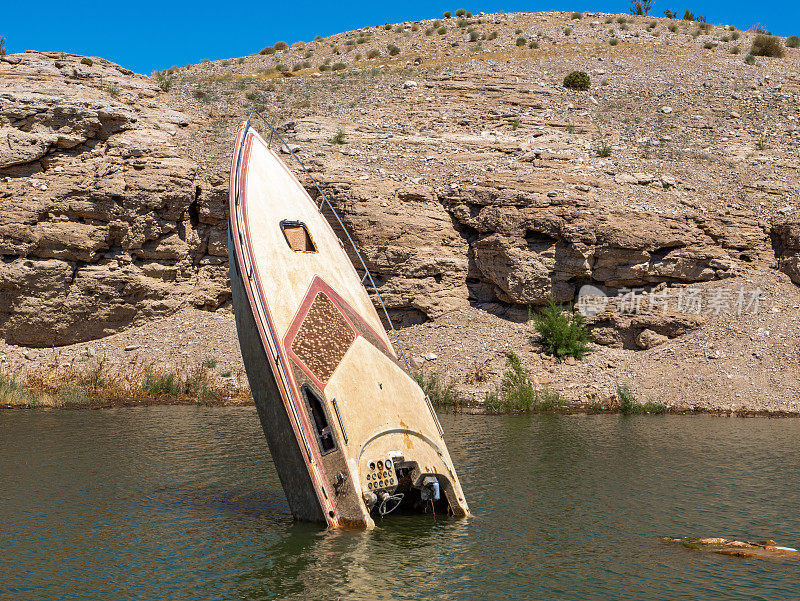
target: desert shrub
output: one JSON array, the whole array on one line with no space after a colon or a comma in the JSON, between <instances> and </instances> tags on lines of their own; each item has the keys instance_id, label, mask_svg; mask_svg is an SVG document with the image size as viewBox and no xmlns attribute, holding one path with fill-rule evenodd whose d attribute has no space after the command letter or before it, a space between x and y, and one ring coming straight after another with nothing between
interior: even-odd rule
<instances>
[{"instance_id":1,"label":"desert shrub","mask_svg":"<svg viewBox=\"0 0 800 601\"><path fill-rule=\"evenodd\" d=\"M442 21L438 19L437 19L433 21L432 25L434 29L435 29L439 28L442 24Z\"/></svg>"},{"instance_id":2,"label":"desert shrub","mask_svg":"<svg viewBox=\"0 0 800 601\"><path fill-rule=\"evenodd\" d=\"M534 49L538 49L539 47L539 43L535 41L531 41L528 46L529 48Z\"/></svg>"},{"instance_id":3,"label":"desert shrub","mask_svg":"<svg viewBox=\"0 0 800 601\"><path fill-rule=\"evenodd\" d=\"M4 373L0 373L0 405L14 406L23 405L27 405L33 401L33 397L30 393L26 391L22 382L13 376L8 375ZM0 52L2 48L0 45Z\"/></svg>"},{"instance_id":4,"label":"desert shrub","mask_svg":"<svg viewBox=\"0 0 800 601\"><path fill-rule=\"evenodd\" d=\"M2 36L0 36L0 56L4 56L7 55L7 51L5 46L6 44L6 38Z\"/></svg>"},{"instance_id":5,"label":"desert shrub","mask_svg":"<svg viewBox=\"0 0 800 601\"><path fill-rule=\"evenodd\" d=\"M362 60L363 56L362 54L358 53L354 56L354 61L358 61Z\"/></svg>"},{"instance_id":6,"label":"desert shrub","mask_svg":"<svg viewBox=\"0 0 800 601\"><path fill-rule=\"evenodd\" d=\"M430 400L432 405L439 407L447 407L458 408L463 404L464 400L452 381L448 382L439 374L435 372L431 372L427 376L421 372L414 374L414 378L420 387Z\"/></svg>"},{"instance_id":7,"label":"desert shrub","mask_svg":"<svg viewBox=\"0 0 800 601\"><path fill-rule=\"evenodd\" d=\"M619 17L615 20L620 24L623 24L627 22L627 19L624 17Z\"/></svg>"},{"instance_id":8,"label":"desert shrub","mask_svg":"<svg viewBox=\"0 0 800 601\"><path fill-rule=\"evenodd\" d=\"M671 9L665 9L664 11L664 15L666 18L673 19L677 18L677 13L674 11L669 10Z\"/></svg>"},{"instance_id":9,"label":"desert shrub","mask_svg":"<svg viewBox=\"0 0 800 601\"><path fill-rule=\"evenodd\" d=\"M625 31L629 30L629 26L626 24L621 24L619 27L619 28L621 31Z\"/></svg>"},{"instance_id":10,"label":"desert shrub","mask_svg":"<svg viewBox=\"0 0 800 601\"><path fill-rule=\"evenodd\" d=\"M651 12L654 0L631 0L630 13L634 15L647 15Z\"/></svg>"},{"instance_id":11,"label":"desert shrub","mask_svg":"<svg viewBox=\"0 0 800 601\"><path fill-rule=\"evenodd\" d=\"M388 23L387 22L384 26L384 30L389 31L392 29L392 25Z\"/></svg>"},{"instance_id":12,"label":"desert shrub","mask_svg":"<svg viewBox=\"0 0 800 601\"><path fill-rule=\"evenodd\" d=\"M363 37L360 37L356 39L356 44L360 45L366 43L367 41L367 39Z\"/></svg>"},{"instance_id":13,"label":"desert shrub","mask_svg":"<svg viewBox=\"0 0 800 601\"><path fill-rule=\"evenodd\" d=\"M570 356L576 359L581 359L592 350L588 345L589 337L583 316L578 313L567 312L551 298L547 306L543 308L541 312L533 316L534 324L546 352L559 358Z\"/></svg>"},{"instance_id":14,"label":"desert shrub","mask_svg":"<svg viewBox=\"0 0 800 601\"><path fill-rule=\"evenodd\" d=\"M487 37L488 40L493 40L497 38L498 37L498 33L497 31L493 31L489 33Z\"/></svg>"},{"instance_id":15,"label":"desert shrub","mask_svg":"<svg viewBox=\"0 0 800 601\"><path fill-rule=\"evenodd\" d=\"M457 22L457 26L463 28L465 28L468 24L468 22L464 19L459 19Z\"/></svg>"},{"instance_id":16,"label":"desert shrub","mask_svg":"<svg viewBox=\"0 0 800 601\"><path fill-rule=\"evenodd\" d=\"M87 57L83 57L80 62L80 63L84 65L91 66L93 65L93 61L91 58Z\"/></svg>"},{"instance_id":17,"label":"desert shrub","mask_svg":"<svg viewBox=\"0 0 800 601\"><path fill-rule=\"evenodd\" d=\"M522 33L522 29L516 29L515 32L516 35L520 35Z\"/></svg>"},{"instance_id":18,"label":"desert shrub","mask_svg":"<svg viewBox=\"0 0 800 601\"><path fill-rule=\"evenodd\" d=\"M687 9L684 14L682 18L683 20L688 21L695 21L695 17L694 13L693 13Z\"/></svg>"},{"instance_id":19,"label":"desert shrub","mask_svg":"<svg viewBox=\"0 0 800 601\"><path fill-rule=\"evenodd\" d=\"M367 52L367 58L370 59L376 58L380 56L381 54L379 50L375 49L372 49Z\"/></svg>"},{"instance_id":20,"label":"desert shrub","mask_svg":"<svg viewBox=\"0 0 800 601\"><path fill-rule=\"evenodd\" d=\"M611 46L615 46L618 45L619 41L617 38L612 38L608 41Z\"/></svg>"},{"instance_id":21,"label":"desert shrub","mask_svg":"<svg viewBox=\"0 0 800 601\"><path fill-rule=\"evenodd\" d=\"M711 42L705 42L703 46L705 49L709 50L714 48L714 44Z\"/></svg>"},{"instance_id":22,"label":"desert shrub","mask_svg":"<svg viewBox=\"0 0 800 601\"><path fill-rule=\"evenodd\" d=\"M734 46L729 49L729 53L734 55L738 55L740 52L741 51L739 46Z\"/></svg>"},{"instance_id":23,"label":"desert shrub","mask_svg":"<svg viewBox=\"0 0 800 601\"><path fill-rule=\"evenodd\" d=\"M404 29L402 26L396 26L393 31L396 33L403 33Z\"/></svg>"},{"instance_id":24,"label":"desert shrub","mask_svg":"<svg viewBox=\"0 0 800 601\"><path fill-rule=\"evenodd\" d=\"M572 31L572 29L570 28L566 28L563 30L563 34L566 36L567 36L571 35Z\"/></svg>"},{"instance_id":25,"label":"desert shrub","mask_svg":"<svg viewBox=\"0 0 800 601\"><path fill-rule=\"evenodd\" d=\"M456 16L461 17L465 16L467 13L466 9L460 8L455 11Z\"/></svg>"},{"instance_id":26,"label":"desert shrub","mask_svg":"<svg viewBox=\"0 0 800 601\"><path fill-rule=\"evenodd\" d=\"M274 43L274 48L276 51L281 50L285 50L288 48L288 44L284 41L280 41L275 44Z\"/></svg>"},{"instance_id":27,"label":"desert shrub","mask_svg":"<svg viewBox=\"0 0 800 601\"><path fill-rule=\"evenodd\" d=\"M118 97L120 93L120 89L116 83L113 83L105 87L106 92L110 94L114 98Z\"/></svg>"},{"instance_id":28,"label":"desert shrub","mask_svg":"<svg viewBox=\"0 0 800 601\"><path fill-rule=\"evenodd\" d=\"M412 25L411 30L412 32L416 32L419 31L420 28L419 25L415 23L415 24Z\"/></svg>"},{"instance_id":29,"label":"desert shrub","mask_svg":"<svg viewBox=\"0 0 800 601\"><path fill-rule=\"evenodd\" d=\"M606 141L601 139L597 143L595 147L595 151L599 157L604 158L611 156L612 152L612 148Z\"/></svg>"},{"instance_id":30,"label":"desert shrub","mask_svg":"<svg viewBox=\"0 0 800 601\"><path fill-rule=\"evenodd\" d=\"M345 45L347 46L351 46L355 45L355 40L349 39L345 41Z\"/></svg>"},{"instance_id":31,"label":"desert shrub","mask_svg":"<svg viewBox=\"0 0 800 601\"><path fill-rule=\"evenodd\" d=\"M400 50L397 46L393 44L389 44L387 47L390 56L395 56L399 54L400 54Z\"/></svg>"},{"instance_id":32,"label":"desert shrub","mask_svg":"<svg viewBox=\"0 0 800 601\"><path fill-rule=\"evenodd\" d=\"M477 32L474 31L470 33L469 40L472 42L474 42L478 40L480 36L479 35Z\"/></svg>"},{"instance_id":33,"label":"desert shrub","mask_svg":"<svg viewBox=\"0 0 800 601\"><path fill-rule=\"evenodd\" d=\"M800 48L800 37L799 37L795 35L788 37L785 42L785 45L790 48Z\"/></svg>"},{"instance_id":34,"label":"desert shrub","mask_svg":"<svg viewBox=\"0 0 800 601\"><path fill-rule=\"evenodd\" d=\"M673 33L677 32L678 27L677 26L676 24L671 24L668 26L668 30Z\"/></svg>"},{"instance_id":35,"label":"desert shrub","mask_svg":"<svg viewBox=\"0 0 800 601\"><path fill-rule=\"evenodd\" d=\"M571 19L575 20L584 18L583 17L583 14L579 12L573 12L571 15Z\"/></svg>"},{"instance_id":36,"label":"desert shrub","mask_svg":"<svg viewBox=\"0 0 800 601\"><path fill-rule=\"evenodd\" d=\"M331 142L335 144L339 144L339 145L347 143L346 140L346 133L341 127L337 129L336 134L332 137Z\"/></svg>"},{"instance_id":37,"label":"desert shrub","mask_svg":"<svg viewBox=\"0 0 800 601\"><path fill-rule=\"evenodd\" d=\"M346 68L346 64L342 62L336 62L331 66L331 70L334 71L338 71L343 70Z\"/></svg>"},{"instance_id":38,"label":"desert shrub","mask_svg":"<svg viewBox=\"0 0 800 601\"><path fill-rule=\"evenodd\" d=\"M526 39L523 37L519 37L516 41L516 45L520 47L526 45Z\"/></svg>"},{"instance_id":39,"label":"desert shrub","mask_svg":"<svg viewBox=\"0 0 800 601\"><path fill-rule=\"evenodd\" d=\"M744 63L745 61L745 64L752 65L756 63L755 55L749 54L745 57Z\"/></svg>"},{"instance_id":40,"label":"desert shrub","mask_svg":"<svg viewBox=\"0 0 800 601\"><path fill-rule=\"evenodd\" d=\"M757 34L753 41L750 53L751 55L758 56L778 58L782 58L784 55L784 51L779 39L775 36L764 34Z\"/></svg>"},{"instance_id":41,"label":"desert shrub","mask_svg":"<svg viewBox=\"0 0 800 601\"><path fill-rule=\"evenodd\" d=\"M331 69L330 65L326 64L323 64L319 66L319 71L322 72L326 72L331 70Z\"/></svg>"},{"instance_id":42,"label":"desert shrub","mask_svg":"<svg viewBox=\"0 0 800 601\"><path fill-rule=\"evenodd\" d=\"M572 71L564 78L563 83L564 87L572 89L585 90L590 88L591 83L589 75L583 71Z\"/></svg>"},{"instance_id":43,"label":"desert shrub","mask_svg":"<svg viewBox=\"0 0 800 601\"><path fill-rule=\"evenodd\" d=\"M275 66L276 70L282 73L284 73L289 71L289 67L282 63L280 63Z\"/></svg>"},{"instance_id":44,"label":"desert shrub","mask_svg":"<svg viewBox=\"0 0 800 601\"><path fill-rule=\"evenodd\" d=\"M736 31L734 31L731 35L731 39L734 41L738 40L740 37L740 33Z\"/></svg>"},{"instance_id":45,"label":"desert shrub","mask_svg":"<svg viewBox=\"0 0 800 601\"><path fill-rule=\"evenodd\" d=\"M261 55L270 55L275 54L276 51L274 47L270 46L268 46L263 48L259 51L260 56Z\"/></svg>"},{"instance_id":46,"label":"desert shrub","mask_svg":"<svg viewBox=\"0 0 800 601\"><path fill-rule=\"evenodd\" d=\"M441 26L436 30L439 35L443 35L447 33L447 28L443 26Z\"/></svg>"},{"instance_id":47,"label":"desert shrub","mask_svg":"<svg viewBox=\"0 0 800 601\"><path fill-rule=\"evenodd\" d=\"M319 42L323 40L323 37L320 35L316 35L314 39L314 41Z\"/></svg>"},{"instance_id":48,"label":"desert shrub","mask_svg":"<svg viewBox=\"0 0 800 601\"><path fill-rule=\"evenodd\" d=\"M425 31L425 35L427 36L431 36L434 32L435 30L432 28L427 28Z\"/></svg>"},{"instance_id":49,"label":"desert shrub","mask_svg":"<svg viewBox=\"0 0 800 601\"><path fill-rule=\"evenodd\" d=\"M443 14L444 18L451 18L452 16L452 12L450 11L445 11Z\"/></svg>"},{"instance_id":50,"label":"desert shrub","mask_svg":"<svg viewBox=\"0 0 800 601\"><path fill-rule=\"evenodd\" d=\"M649 401L642 403L636 399L633 394L625 384L619 384L617 387L617 397L619 401L620 412L625 415L649 413L654 414L662 414L666 412L666 406L660 403Z\"/></svg>"},{"instance_id":51,"label":"desert shrub","mask_svg":"<svg viewBox=\"0 0 800 601\"><path fill-rule=\"evenodd\" d=\"M485 399L485 406L487 411L493 413L524 413L538 411L551 411L567 405L557 392L546 389L537 389L533 383L526 369L522 366L520 358L513 351L506 354L506 368L498 388L488 393Z\"/></svg>"},{"instance_id":52,"label":"desert shrub","mask_svg":"<svg viewBox=\"0 0 800 601\"><path fill-rule=\"evenodd\" d=\"M297 63L293 65L292 64L291 71L294 72L301 70L303 67L302 63Z\"/></svg>"},{"instance_id":53,"label":"desert shrub","mask_svg":"<svg viewBox=\"0 0 800 601\"><path fill-rule=\"evenodd\" d=\"M160 89L165 92L169 91L174 83L175 75L166 71L155 71L153 74L153 78Z\"/></svg>"}]
</instances>

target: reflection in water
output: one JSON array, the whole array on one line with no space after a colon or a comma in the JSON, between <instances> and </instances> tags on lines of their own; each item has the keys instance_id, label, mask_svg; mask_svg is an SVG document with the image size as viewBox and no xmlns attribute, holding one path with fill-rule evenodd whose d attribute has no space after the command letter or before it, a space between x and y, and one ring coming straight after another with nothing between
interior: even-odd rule
<instances>
[{"instance_id":1,"label":"reflection in water","mask_svg":"<svg viewBox=\"0 0 800 601\"><path fill-rule=\"evenodd\" d=\"M170 407L99 411L0 413L0 549L0 599L99 599L453 599L707 599L800 597L800 564L757 561L699 554L657 542L657 535L717 535L751 539L774 538L794 547L800 543L800 497L796 493L800 464L796 450L800 421L667 416L442 416L450 448L475 517L466 520L396 514L379 521L375 531L329 531L292 521L253 409Z\"/></svg>"}]
</instances>

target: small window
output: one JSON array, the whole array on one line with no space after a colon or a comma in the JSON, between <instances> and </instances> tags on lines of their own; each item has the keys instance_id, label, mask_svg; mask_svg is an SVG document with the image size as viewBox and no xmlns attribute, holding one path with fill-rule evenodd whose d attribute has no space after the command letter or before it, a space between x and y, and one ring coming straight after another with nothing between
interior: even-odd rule
<instances>
[{"instance_id":1,"label":"small window","mask_svg":"<svg viewBox=\"0 0 800 601\"><path fill-rule=\"evenodd\" d=\"M336 450L336 445L332 429L329 423L327 415L324 409L322 400L319 397L308 385L303 385L302 391L305 398L307 407L312 418L320 450L323 455Z\"/></svg>"},{"instance_id":2,"label":"small window","mask_svg":"<svg viewBox=\"0 0 800 601\"><path fill-rule=\"evenodd\" d=\"M317 252L317 249L307 227L303 222L298 221L282 220L280 224L282 231L287 242L291 249L296 252Z\"/></svg>"}]
</instances>

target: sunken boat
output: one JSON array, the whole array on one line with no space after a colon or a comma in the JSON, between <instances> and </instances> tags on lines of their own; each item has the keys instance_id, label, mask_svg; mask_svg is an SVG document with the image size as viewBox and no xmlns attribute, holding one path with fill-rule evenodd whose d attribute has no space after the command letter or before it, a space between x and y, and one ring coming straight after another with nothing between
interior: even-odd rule
<instances>
[{"instance_id":1,"label":"sunken boat","mask_svg":"<svg viewBox=\"0 0 800 601\"><path fill-rule=\"evenodd\" d=\"M289 157L303 164L270 124L267 141L251 125L252 117L239 128L233 155L230 184L229 263L236 324L243 360L262 427L292 514L298 519L323 522L330 527L370 528L376 518L396 511L427 512L465 517L469 511L432 404L413 378L401 346L399 359L364 283L369 282L389 324L394 329L369 271L346 229L317 182L303 167L320 196L317 204L272 148L272 141L289 149ZM344 245L323 214L323 208L340 227L361 272L352 263Z\"/></svg>"}]
</instances>

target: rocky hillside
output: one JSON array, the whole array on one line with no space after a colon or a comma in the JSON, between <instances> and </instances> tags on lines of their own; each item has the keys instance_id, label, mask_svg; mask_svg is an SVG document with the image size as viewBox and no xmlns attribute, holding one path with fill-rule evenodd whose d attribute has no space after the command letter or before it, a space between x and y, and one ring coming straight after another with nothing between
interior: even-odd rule
<instances>
[{"instance_id":1,"label":"rocky hillside","mask_svg":"<svg viewBox=\"0 0 800 601\"><path fill-rule=\"evenodd\" d=\"M161 91L147 78L104 60L54 53L28 53L0 57L0 249L0 334L9 343L33 346L56 346L99 338L138 322L171 313L184 303L214 310L229 298L226 263L225 213L226 190L223 179L207 180L186 150L190 117L165 105Z\"/></svg>"},{"instance_id":2,"label":"rocky hillside","mask_svg":"<svg viewBox=\"0 0 800 601\"><path fill-rule=\"evenodd\" d=\"M800 282L800 212L797 205L800 158L800 50L784 47L785 57L745 59L756 34L686 21L608 14L526 13L483 15L372 27L284 47L280 43L247 57L173 68L151 81L99 59L86 66L79 57L32 53L8 56L0 64L1 177L3 266L0 272L2 331L7 341L21 344L56 345L95 338L187 305L212 309L227 302L224 201L230 146L239 123L255 107L273 122L324 188L354 234L412 350L446 355L436 367L462 380L485 358L496 375L502 368L502 345L475 340L457 324L469 320L499 334L550 296L569 303L587 283L613 296L631 289L679 297L690 291L765 289L770 304L754 319L669 308L645 315L621 314L614 303L590 321L595 341L629 354L596 356L596 365L569 376L611 385L622 376L633 382L667 362L689 382L698 373L687 357L725 359L718 349L731 349L730 373L745 372L753 356L762 361L760 386L783 390L790 397L798 382L780 366L797 363L797 286ZM566 89L563 77L573 70L586 71L592 80L589 90ZM709 371L703 390L722 389L732 379ZM761 332L782 332L780 344L763 339ZM649 384L648 390L667 390L670 378ZM521 331L508 331L508 338L527 346ZM730 398L744 396L741 383L730 386ZM602 374L623 364L626 373Z\"/></svg>"}]
</instances>

